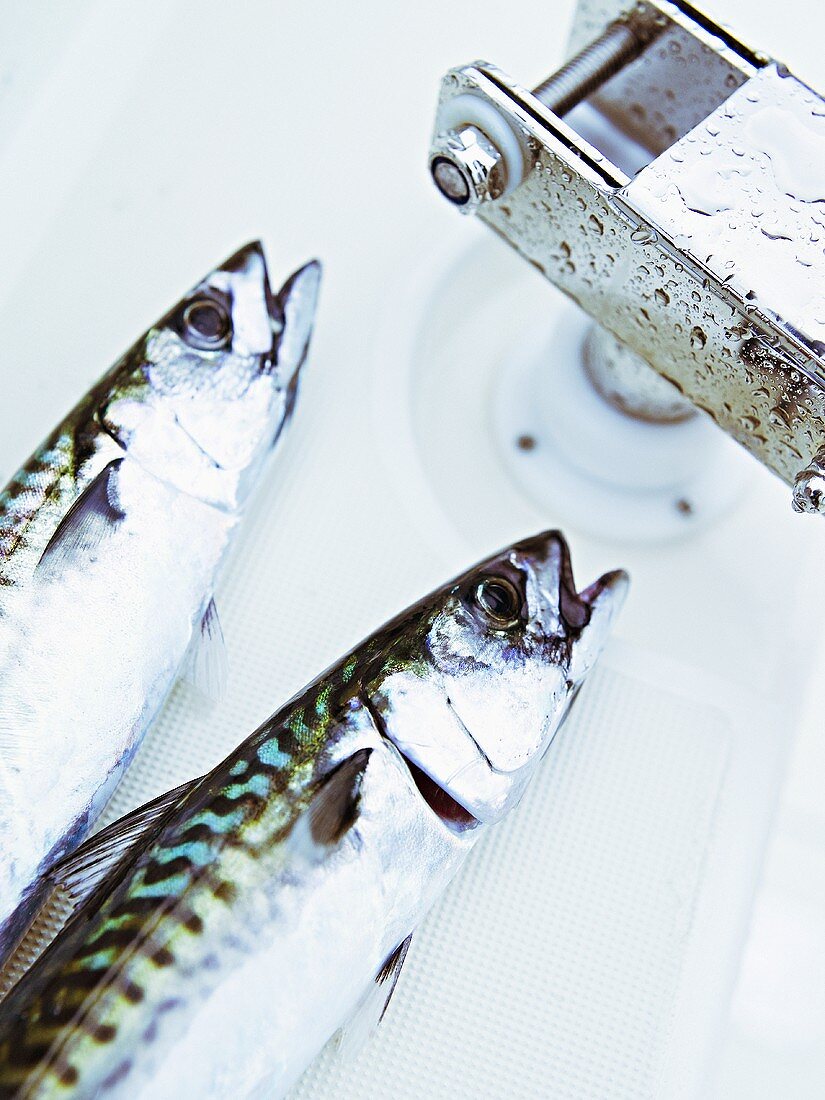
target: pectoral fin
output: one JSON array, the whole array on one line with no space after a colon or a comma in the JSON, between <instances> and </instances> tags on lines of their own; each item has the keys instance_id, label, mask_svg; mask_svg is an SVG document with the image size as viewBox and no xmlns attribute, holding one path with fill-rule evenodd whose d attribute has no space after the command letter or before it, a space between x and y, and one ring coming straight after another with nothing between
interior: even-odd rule
<instances>
[{"instance_id":1,"label":"pectoral fin","mask_svg":"<svg viewBox=\"0 0 825 1100\"><path fill-rule=\"evenodd\" d=\"M118 472L122 459L116 459L108 464L83 491L71 506L52 535L40 559L38 570L53 570L69 560L75 561L93 557L102 543L126 516L120 506L117 486Z\"/></svg>"},{"instance_id":2,"label":"pectoral fin","mask_svg":"<svg viewBox=\"0 0 825 1100\"><path fill-rule=\"evenodd\" d=\"M321 779L305 810L298 817L290 835L289 844L294 855L310 863L322 862L328 854L342 839L357 819L362 781L372 750L366 747L355 752Z\"/></svg>"},{"instance_id":3,"label":"pectoral fin","mask_svg":"<svg viewBox=\"0 0 825 1100\"><path fill-rule=\"evenodd\" d=\"M323 780L320 788L312 800L308 812L312 839L319 846L329 847L337 843L355 820L363 778L372 749L360 749L338 766Z\"/></svg>"}]
</instances>

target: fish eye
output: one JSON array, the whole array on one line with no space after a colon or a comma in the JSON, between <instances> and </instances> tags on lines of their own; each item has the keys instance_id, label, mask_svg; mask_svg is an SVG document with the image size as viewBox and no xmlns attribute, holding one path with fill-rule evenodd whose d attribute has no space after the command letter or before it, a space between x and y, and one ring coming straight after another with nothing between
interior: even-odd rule
<instances>
[{"instance_id":1,"label":"fish eye","mask_svg":"<svg viewBox=\"0 0 825 1100\"><path fill-rule=\"evenodd\" d=\"M188 344L201 350L217 350L226 346L231 338L232 330L231 319L227 310L221 303L210 297L203 297L189 302L184 308L181 320L182 335Z\"/></svg>"},{"instance_id":2,"label":"fish eye","mask_svg":"<svg viewBox=\"0 0 825 1100\"><path fill-rule=\"evenodd\" d=\"M496 629L509 629L516 625L520 618L522 601L520 593L514 584L504 576L486 577L478 583L474 593L475 602Z\"/></svg>"}]
</instances>

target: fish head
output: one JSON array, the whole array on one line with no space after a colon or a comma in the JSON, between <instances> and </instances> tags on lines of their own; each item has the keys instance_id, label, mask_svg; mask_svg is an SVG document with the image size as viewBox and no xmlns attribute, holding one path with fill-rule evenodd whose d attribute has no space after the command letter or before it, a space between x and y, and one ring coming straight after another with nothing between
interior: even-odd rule
<instances>
[{"instance_id":1,"label":"fish head","mask_svg":"<svg viewBox=\"0 0 825 1100\"><path fill-rule=\"evenodd\" d=\"M432 808L440 805L456 823L493 822L506 814L519 800L537 764L552 741L580 687L604 647L612 623L623 602L628 581L622 570L608 573L579 593L575 588L567 544L558 532L552 531L515 544L469 570L392 624L390 639L368 693L381 730L401 754Z\"/></svg>"},{"instance_id":2,"label":"fish head","mask_svg":"<svg viewBox=\"0 0 825 1100\"><path fill-rule=\"evenodd\" d=\"M189 494L230 509L240 506L255 480L261 463L274 445L291 414L313 326L320 278L320 265L314 261L293 274L277 293L272 292L262 245L253 241L212 271L136 343L103 381L98 417L105 430L145 469Z\"/></svg>"}]
</instances>

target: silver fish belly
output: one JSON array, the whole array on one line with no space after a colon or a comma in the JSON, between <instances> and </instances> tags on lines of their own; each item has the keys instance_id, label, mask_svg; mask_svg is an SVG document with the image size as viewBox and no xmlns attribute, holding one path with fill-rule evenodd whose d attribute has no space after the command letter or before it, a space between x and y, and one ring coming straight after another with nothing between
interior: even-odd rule
<instances>
[{"instance_id":1,"label":"silver fish belly","mask_svg":"<svg viewBox=\"0 0 825 1100\"><path fill-rule=\"evenodd\" d=\"M375 983L385 963L416 927L451 880L479 835L475 830L446 830L422 799L400 755L374 730L369 734L362 725L358 733L342 739L342 747L373 745L361 784L357 826L330 852L302 851L298 844L284 869L274 905L270 894L254 920L249 910L245 916L245 948L224 956L220 980L204 992L190 1023L156 1060L148 1049L146 1062L132 1082L124 1082L124 1094L172 1100L186 1087L194 1096L283 1096L334 1033L360 1012L367 1014L364 1031L378 1024L391 990ZM377 999L372 1013L368 1000Z\"/></svg>"},{"instance_id":2,"label":"silver fish belly","mask_svg":"<svg viewBox=\"0 0 825 1100\"><path fill-rule=\"evenodd\" d=\"M27 926L42 894L42 876L85 837L187 660L201 683L220 672L220 628L212 600L215 583L250 491L291 410L314 316L319 271L315 263L299 271L278 294L271 291L262 248L254 242L215 269L140 339L79 404L0 495L0 963L7 958Z\"/></svg>"}]
</instances>

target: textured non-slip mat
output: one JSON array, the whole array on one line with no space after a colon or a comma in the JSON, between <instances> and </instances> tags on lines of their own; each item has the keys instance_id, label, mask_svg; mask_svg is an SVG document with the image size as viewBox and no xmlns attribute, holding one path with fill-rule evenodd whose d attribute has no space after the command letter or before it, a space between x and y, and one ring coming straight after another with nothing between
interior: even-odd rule
<instances>
[{"instance_id":1,"label":"textured non-slip mat","mask_svg":"<svg viewBox=\"0 0 825 1100\"><path fill-rule=\"evenodd\" d=\"M414 939L402 978L380 1032L355 1059L343 1058L330 1046L294 1091L295 1100L372 1100L377 1097L444 1098L554 1097L572 1100L657 1097L685 974L683 966L717 814L731 738L730 719L717 708L656 689L610 667L597 672L518 811L483 839L448 893Z\"/></svg>"}]
</instances>

